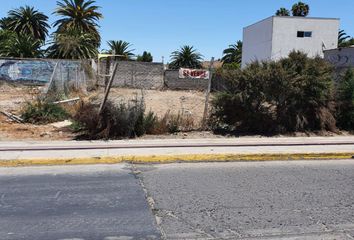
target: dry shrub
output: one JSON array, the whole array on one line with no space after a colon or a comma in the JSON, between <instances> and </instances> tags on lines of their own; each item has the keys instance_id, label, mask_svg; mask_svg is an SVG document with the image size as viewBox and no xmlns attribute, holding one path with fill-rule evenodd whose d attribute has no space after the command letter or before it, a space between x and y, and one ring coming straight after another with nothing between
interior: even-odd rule
<instances>
[{"instance_id":1,"label":"dry shrub","mask_svg":"<svg viewBox=\"0 0 354 240\"><path fill-rule=\"evenodd\" d=\"M109 101L106 104L101 114L99 114L99 106L91 103L86 103L82 102L77 112L74 117L74 120L81 125L86 132L82 137L90 139L112 139L133 138L145 134L146 130L144 118L145 116L144 112L145 110L143 102L139 100L133 100L126 103L122 102L115 104Z\"/></svg>"},{"instance_id":2,"label":"dry shrub","mask_svg":"<svg viewBox=\"0 0 354 240\"><path fill-rule=\"evenodd\" d=\"M80 102L76 111L76 113L73 117L74 121L79 125L81 125L81 128L86 129L87 131L92 133L97 126L99 122L99 119L98 106L91 103L83 102L85 101L80 101Z\"/></svg>"},{"instance_id":3,"label":"dry shrub","mask_svg":"<svg viewBox=\"0 0 354 240\"><path fill-rule=\"evenodd\" d=\"M158 118L152 110L146 114L143 99L139 100L135 99L127 103L121 102L116 105L108 101L102 113L100 115L98 111L99 106L95 105L90 102L80 102L73 118L74 120L75 130L81 130L85 131L81 138L88 139L113 139L132 138L141 136L145 134L159 135L160 134L173 133L183 131L190 131L195 129L195 123L193 117L188 114L171 114L169 110L162 118Z\"/></svg>"},{"instance_id":4,"label":"dry shrub","mask_svg":"<svg viewBox=\"0 0 354 240\"><path fill-rule=\"evenodd\" d=\"M156 118L155 123L149 130L147 133L149 134L156 135L170 133L174 133L182 131L184 132L191 131L195 129L195 122L193 116L189 114L182 114L179 112L176 114L174 114L169 111L167 111L162 118Z\"/></svg>"}]
</instances>

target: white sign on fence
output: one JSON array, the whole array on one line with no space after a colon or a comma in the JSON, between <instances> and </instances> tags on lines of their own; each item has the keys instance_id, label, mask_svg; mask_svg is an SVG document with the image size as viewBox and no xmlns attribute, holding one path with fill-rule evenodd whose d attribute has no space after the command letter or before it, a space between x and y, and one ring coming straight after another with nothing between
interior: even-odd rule
<instances>
[{"instance_id":1,"label":"white sign on fence","mask_svg":"<svg viewBox=\"0 0 354 240\"><path fill-rule=\"evenodd\" d=\"M209 79L210 73L208 70L198 69L194 69L180 68L179 73L179 78L187 78L204 79Z\"/></svg>"}]
</instances>

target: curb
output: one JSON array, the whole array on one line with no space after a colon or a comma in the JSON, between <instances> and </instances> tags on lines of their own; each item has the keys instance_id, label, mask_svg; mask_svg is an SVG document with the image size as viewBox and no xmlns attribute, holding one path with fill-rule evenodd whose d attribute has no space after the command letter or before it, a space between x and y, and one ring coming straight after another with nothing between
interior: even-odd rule
<instances>
[{"instance_id":1,"label":"curb","mask_svg":"<svg viewBox=\"0 0 354 240\"><path fill-rule=\"evenodd\" d=\"M102 164L134 163L139 164L163 164L168 163L199 162L235 162L258 161L286 161L309 160L339 160L352 159L354 152L350 153L314 153L268 154L203 154L181 155L161 155L139 156L128 156L106 157L69 158L63 159L58 158L52 159L45 158L31 159L7 160L0 160L0 167L10 167L33 166L64 165L79 165Z\"/></svg>"}]
</instances>

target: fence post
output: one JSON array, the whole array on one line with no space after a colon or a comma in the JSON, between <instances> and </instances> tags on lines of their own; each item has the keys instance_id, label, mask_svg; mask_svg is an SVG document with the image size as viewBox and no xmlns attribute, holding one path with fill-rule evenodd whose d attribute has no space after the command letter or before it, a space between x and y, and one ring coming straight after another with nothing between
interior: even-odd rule
<instances>
[{"instance_id":1,"label":"fence post","mask_svg":"<svg viewBox=\"0 0 354 240\"><path fill-rule=\"evenodd\" d=\"M105 94L102 102L99 109L99 114L101 114L103 110L107 100L112 84L118 68L118 61L116 61L116 63L114 65L113 71L111 76L110 77L108 84L105 89Z\"/></svg>"},{"instance_id":2,"label":"fence post","mask_svg":"<svg viewBox=\"0 0 354 240\"><path fill-rule=\"evenodd\" d=\"M207 121L208 112L209 104L209 99L211 90L212 78L212 70L214 62L214 57L212 57L210 62L209 71L208 87L206 93L205 106L203 115L202 126L203 130L206 129Z\"/></svg>"}]
</instances>

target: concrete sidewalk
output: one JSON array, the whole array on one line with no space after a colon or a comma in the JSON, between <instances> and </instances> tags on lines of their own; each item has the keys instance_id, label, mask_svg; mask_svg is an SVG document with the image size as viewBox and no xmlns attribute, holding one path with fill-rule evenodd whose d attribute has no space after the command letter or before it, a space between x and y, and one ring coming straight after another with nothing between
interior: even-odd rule
<instances>
[{"instance_id":1,"label":"concrete sidewalk","mask_svg":"<svg viewBox=\"0 0 354 240\"><path fill-rule=\"evenodd\" d=\"M66 141L44 142L0 142L0 158L2 166L15 165L64 164L114 163L127 161L132 162L163 162L186 161L224 161L247 160L271 160L314 159L347 159L354 155L354 136L346 136L344 137L308 137L264 138L247 138L211 139L186 139L136 140L104 141Z\"/></svg>"}]
</instances>

